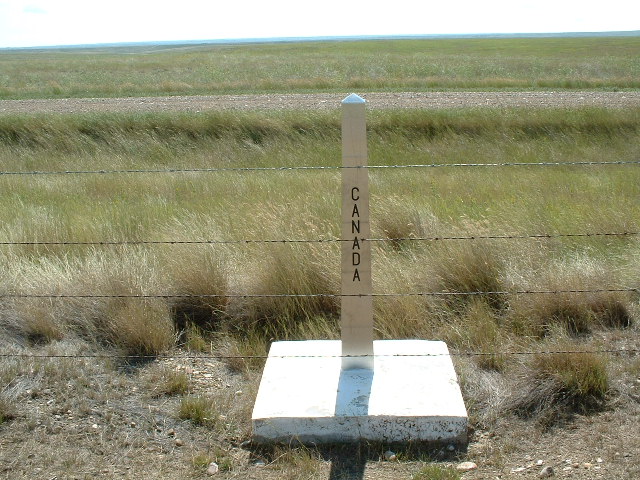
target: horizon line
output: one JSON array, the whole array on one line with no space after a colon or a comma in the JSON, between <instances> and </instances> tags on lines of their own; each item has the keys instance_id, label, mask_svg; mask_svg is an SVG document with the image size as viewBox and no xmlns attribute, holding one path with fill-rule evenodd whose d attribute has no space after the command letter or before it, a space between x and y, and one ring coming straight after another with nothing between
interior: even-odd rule
<instances>
[{"instance_id":1,"label":"horizon line","mask_svg":"<svg viewBox=\"0 0 640 480\"><path fill-rule=\"evenodd\" d=\"M305 36L266 37L252 37L184 40L162 40L107 42L71 44L45 45L9 47L0 47L0 51L13 50L39 50L62 49L135 47L148 46L181 46L214 45L250 44L261 43L295 43L333 41L357 41L374 40L449 39L500 38L563 38L596 37L627 37L640 36L640 30L623 31L567 32L537 32L483 33L424 34L350 35Z\"/></svg>"}]
</instances>

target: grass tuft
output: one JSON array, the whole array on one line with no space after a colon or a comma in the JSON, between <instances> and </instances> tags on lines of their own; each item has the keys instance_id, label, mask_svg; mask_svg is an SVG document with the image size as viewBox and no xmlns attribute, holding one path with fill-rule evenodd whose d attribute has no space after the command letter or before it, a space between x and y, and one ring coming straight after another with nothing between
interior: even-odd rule
<instances>
[{"instance_id":1,"label":"grass tuft","mask_svg":"<svg viewBox=\"0 0 640 480\"><path fill-rule=\"evenodd\" d=\"M206 396L199 395L197 396L188 396L183 398L179 405L178 418L185 420L189 420L199 425L208 426L213 426L218 420L218 412L214 405L214 401L210 398Z\"/></svg>"},{"instance_id":2,"label":"grass tuft","mask_svg":"<svg viewBox=\"0 0 640 480\"><path fill-rule=\"evenodd\" d=\"M514 321L529 325L530 333L539 337L548 336L557 326L572 335L586 335L598 328L626 328L632 326L633 320L630 308L631 302L628 293L602 290L601 285L616 286L619 273L614 269L605 269L603 264L582 256L562 262L546 265L540 274L532 274L526 287L535 290L558 292L553 294L524 295L516 297L512 303ZM597 290L589 293L560 293L568 290Z\"/></svg>"},{"instance_id":3,"label":"grass tuft","mask_svg":"<svg viewBox=\"0 0 640 480\"><path fill-rule=\"evenodd\" d=\"M211 343L207 340L205 331L197 325L193 323L188 323L182 333L183 346L190 352L200 352L202 353L211 352Z\"/></svg>"},{"instance_id":4,"label":"grass tuft","mask_svg":"<svg viewBox=\"0 0 640 480\"><path fill-rule=\"evenodd\" d=\"M570 352L552 354L542 353L535 356L527 367L528 372L511 394L510 409L525 416L535 418L542 426L549 427L569 417L575 413L586 414L601 410L604 406L609 389L609 381L605 359L600 355L589 353L571 353L571 346L564 345L564 349ZM563 344L554 347L563 352Z\"/></svg>"},{"instance_id":5,"label":"grass tuft","mask_svg":"<svg viewBox=\"0 0 640 480\"><path fill-rule=\"evenodd\" d=\"M453 293L495 292L476 296L472 295L451 296L445 297L445 302L451 311L463 313L468 306L477 301L483 302L497 312L507 307L507 296L501 293L505 290L503 275L504 267L504 260L491 245L485 245L475 241L465 243L447 244L441 247L430 259L432 270L427 273L433 277L426 282L431 283L435 291Z\"/></svg>"},{"instance_id":6,"label":"grass tuft","mask_svg":"<svg viewBox=\"0 0 640 480\"><path fill-rule=\"evenodd\" d=\"M303 295L298 297L260 297L248 298L243 302L236 305L241 322L231 324L230 328L235 331L252 332L264 338L285 339L295 337L306 322L312 322L316 318L337 318L339 314L339 301L336 297L313 296L317 294L335 295L338 290L338 280L333 265L327 264L325 254L321 248L309 245L288 245L281 248L274 247L259 265L259 269L253 273L248 290L252 295L277 295L284 294Z\"/></svg>"},{"instance_id":7,"label":"grass tuft","mask_svg":"<svg viewBox=\"0 0 640 480\"><path fill-rule=\"evenodd\" d=\"M23 319L22 328L22 333L32 345L43 345L55 341L63 340L64 335L64 328L60 323L60 319L57 317L55 309L51 308L51 305L47 305L43 302L33 301L31 302L20 302L17 306L17 315Z\"/></svg>"},{"instance_id":8,"label":"grass tuft","mask_svg":"<svg viewBox=\"0 0 640 480\"><path fill-rule=\"evenodd\" d=\"M253 393L242 391L236 391L220 390L208 395L199 394L185 396L180 401L177 414L180 419L189 420L197 425L204 426L212 430L219 436L232 440L241 441L247 437L250 426L246 420L250 415L250 410L252 406ZM244 385L249 389L249 385Z\"/></svg>"},{"instance_id":9,"label":"grass tuft","mask_svg":"<svg viewBox=\"0 0 640 480\"><path fill-rule=\"evenodd\" d=\"M17 417L17 411L16 406L13 402L6 398L0 393L0 425L13 419Z\"/></svg>"},{"instance_id":10,"label":"grass tuft","mask_svg":"<svg viewBox=\"0 0 640 480\"><path fill-rule=\"evenodd\" d=\"M122 349L128 355L157 355L171 348L175 342L175 333L171 316L165 301L154 301L134 299L127 299L126 301L114 302L120 305L111 307L111 313L101 325L102 333L106 341Z\"/></svg>"},{"instance_id":11,"label":"grass tuft","mask_svg":"<svg viewBox=\"0 0 640 480\"><path fill-rule=\"evenodd\" d=\"M412 476L412 480L458 480L461 478L461 474L451 467L430 464L423 467L416 473Z\"/></svg>"},{"instance_id":12,"label":"grass tuft","mask_svg":"<svg viewBox=\"0 0 640 480\"><path fill-rule=\"evenodd\" d=\"M191 382L189 376L184 372L178 370L166 368L157 369L149 373L146 379L153 397L185 395L191 390Z\"/></svg>"},{"instance_id":13,"label":"grass tuft","mask_svg":"<svg viewBox=\"0 0 640 480\"><path fill-rule=\"evenodd\" d=\"M286 447L276 447L273 453L274 457L274 465L279 471L279 478L294 480L302 478L310 478L316 474L322 462L322 459L318 451L304 446L294 447Z\"/></svg>"},{"instance_id":14,"label":"grass tuft","mask_svg":"<svg viewBox=\"0 0 640 480\"><path fill-rule=\"evenodd\" d=\"M604 399L608 391L609 385L605 362L602 357L591 353L563 353L554 355L542 354L534 357L533 368L539 378L552 378L560 393L564 395L578 410L583 411L593 405L599 405Z\"/></svg>"},{"instance_id":15,"label":"grass tuft","mask_svg":"<svg viewBox=\"0 0 640 480\"><path fill-rule=\"evenodd\" d=\"M466 351L476 352L480 353L472 358L479 367L487 370L504 371L507 365L507 357L499 352L507 350L506 346L507 342L506 335L500 324L501 319L489 305L480 299L474 299L468 306L464 314L458 318L454 318L448 326L446 332L446 339L461 350Z\"/></svg>"}]
</instances>

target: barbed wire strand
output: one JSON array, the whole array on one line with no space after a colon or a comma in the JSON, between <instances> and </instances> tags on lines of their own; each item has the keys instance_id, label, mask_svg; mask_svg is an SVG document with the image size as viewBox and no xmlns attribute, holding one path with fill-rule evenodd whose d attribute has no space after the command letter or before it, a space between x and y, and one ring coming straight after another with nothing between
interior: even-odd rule
<instances>
[{"instance_id":1,"label":"barbed wire strand","mask_svg":"<svg viewBox=\"0 0 640 480\"><path fill-rule=\"evenodd\" d=\"M189 355L172 355L168 354L148 355L116 354L44 354L22 353L0 353L0 358L23 358L46 359L130 359L145 360L168 359L209 360L257 359L278 358L297 358L301 359L326 358L398 357L435 357L450 356L454 357L477 356L524 356L547 355L594 354L613 354L640 355L640 349L622 349L568 350L528 351L509 351L487 352L466 351L458 352L422 354L384 354L362 355L275 355L271 356L265 355L213 355L209 354Z\"/></svg>"},{"instance_id":2,"label":"barbed wire strand","mask_svg":"<svg viewBox=\"0 0 640 480\"><path fill-rule=\"evenodd\" d=\"M640 164L640 160L632 160L628 161L581 161L559 162L502 162L480 163L444 163L393 165L342 166L335 165L323 166L286 166L264 167L225 167L203 168L177 168L155 169L116 169L82 170L22 171L0 171L0 176L25 176L48 175L87 175L94 174L98 175L111 174L145 174L168 173L204 173L227 172L266 172L311 170L376 169L438 168L459 167L497 167L530 166L593 166L636 165Z\"/></svg>"},{"instance_id":3,"label":"barbed wire strand","mask_svg":"<svg viewBox=\"0 0 640 480\"><path fill-rule=\"evenodd\" d=\"M313 293L307 294L170 294L44 294L30 294L8 293L0 294L0 298L67 299L99 299L116 298L123 299L127 298L136 299L173 299L230 298L246 299L255 298L363 298L367 297L380 298L392 297L463 296L508 295L517 295L538 294L542 295L612 293L638 293L638 288L608 288L606 289L524 290L481 291L461 292L450 292L446 291L434 292L381 293L361 294Z\"/></svg>"},{"instance_id":4,"label":"barbed wire strand","mask_svg":"<svg viewBox=\"0 0 640 480\"><path fill-rule=\"evenodd\" d=\"M0 245L5 246L107 246L152 245L201 245L234 244L272 244L329 243L352 242L354 239L326 238L317 239L250 239L228 240L127 240L119 241L115 240L93 241L0 241ZM554 234L545 233L537 234L515 234L440 236L419 236L359 239L360 241L379 242L424 241L475 240L539 239L576 238L611 237L638 236L640 232L627 232L562 233Z\"/></svg>"}]
</instances>

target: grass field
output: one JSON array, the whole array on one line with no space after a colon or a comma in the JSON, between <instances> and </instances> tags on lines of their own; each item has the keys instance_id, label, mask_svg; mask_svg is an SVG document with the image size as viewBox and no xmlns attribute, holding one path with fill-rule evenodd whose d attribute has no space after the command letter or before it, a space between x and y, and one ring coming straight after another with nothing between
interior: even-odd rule
<instances>
[{"instance_id":1,"label":"grass field","mask_svg":"<svg viewBox=\"0 0 640 480\"><path fill-rule=\"evenodd\" d=\"M204 478L208 463L216 461L222 478L295 479L361 479L366 465L368 478L457 479L456 462L472 459L481 467L464 479L507 478L522 464L533 475L538 457L561 473L567 468L583 478L636 478L640 470L638 436L640 372L638 331L640 272L640 171L634 162L640 161L640 109L472 109L380 111L368 113L369 164L390 166L435 165L439 166L370 169L372 226L373 246L375 293L453 293L459 296L417 295L374 298L376 338L444 339L452 351L465 354L453 357L472 424L467 452L396 445L399 462L380 461L388 445L259 448L250 445L250 415L264 359L215 357L265 356L271 340L339 337L339 248L337 242L265 243L259 240L330 240L339 237L340 169L250 169L311 166L336 167L341 163L339 111L215 112L180 114L0 115L0 306L0 433L0 474L7 478ZM637 88L637 38L620 39L451 40L217 47L143 51L0 52L5 98L304 90L366 88L385 89L464 88ZM251 86L229 79L249 77L258 57L274 68L258 70ZM326 297L271 298L262 294L319 294ZM188 83L171 92L161 85L163 78ZM592 351L624 349L628 354L599 354ZM149 355L144 361L113 355ZM365 64L379 66L379 79ZM425 83L434 68L434 85Z\"/></svg>"},{"instance_id":2,"label":"grass field","mask_svg":"<svg viewBox=\"0 0 640 480\"><path fill-rule=\"evenodd\" d=\"M640 88L640 37L506 39L454 39L394 40L190 46L177 48L143 47L137 48L33 51L15 50L0 51L0 98L84 97L279 92L344 91L418 91L453 89L634 89Z\"/></svg>"}]
</instances>

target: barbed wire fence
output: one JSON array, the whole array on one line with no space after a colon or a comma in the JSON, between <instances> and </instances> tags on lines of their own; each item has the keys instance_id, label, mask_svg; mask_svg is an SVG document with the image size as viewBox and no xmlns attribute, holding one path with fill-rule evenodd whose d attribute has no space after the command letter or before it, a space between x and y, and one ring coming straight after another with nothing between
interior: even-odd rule
<instances>
[{"instance_id":1,"label":"barbed wire fence","mask_svg":"<svg viewBox=\"0 0 640 480\"><path fill-rule=\"evenodd\" d=\"M162 174L248 172L336 171L357 168L375 170L448 168L507 167L571 167L640 165L640 160L631 161L515 162L485 163L444 163L373 165L353 167L337 166L295 166L135 169L0 171L0 177L82 175ZM354 241L350 239L328 237L311 239L290 238L274 239L192 240L96 240L92 241L50 240L0 241L0 246L106 246L217 245L285 244L326 244ZM64 294L44 293L40 294L0 293L0 299L143 299L170 299L235 298L239 299L260 298L328 298L359 297L364 296L326 293L296 294L283 293L265 294L175 294L167 292L151 294ZM614 232L522 233L506 234L389 237L385 238L367 238L362 240L377 243L497 240L529 240L639 237L640 231L620 231ZM476 297L494 295L541 295L619 293L639 293L638 288L623 288L530 290L516 290L454 292L442 291L382 293L367 295L376 298L403 297ZM170 359L177 358L227 360L236 359L267 359L266 355L157 354L153 355L117 354L68 354L16 353L0 353L0 358L37 359ZM446 354L418 355L423 356L434 356L449 355L459 357L514 356L585 354L605 354L621 356L640 356L640 349L615 349L520 351L456 351ZM313 356L297 356L294 358L318 358ZM340 355L335 357L344 358L352 355Z\"/></svg>"}]
</instances>

